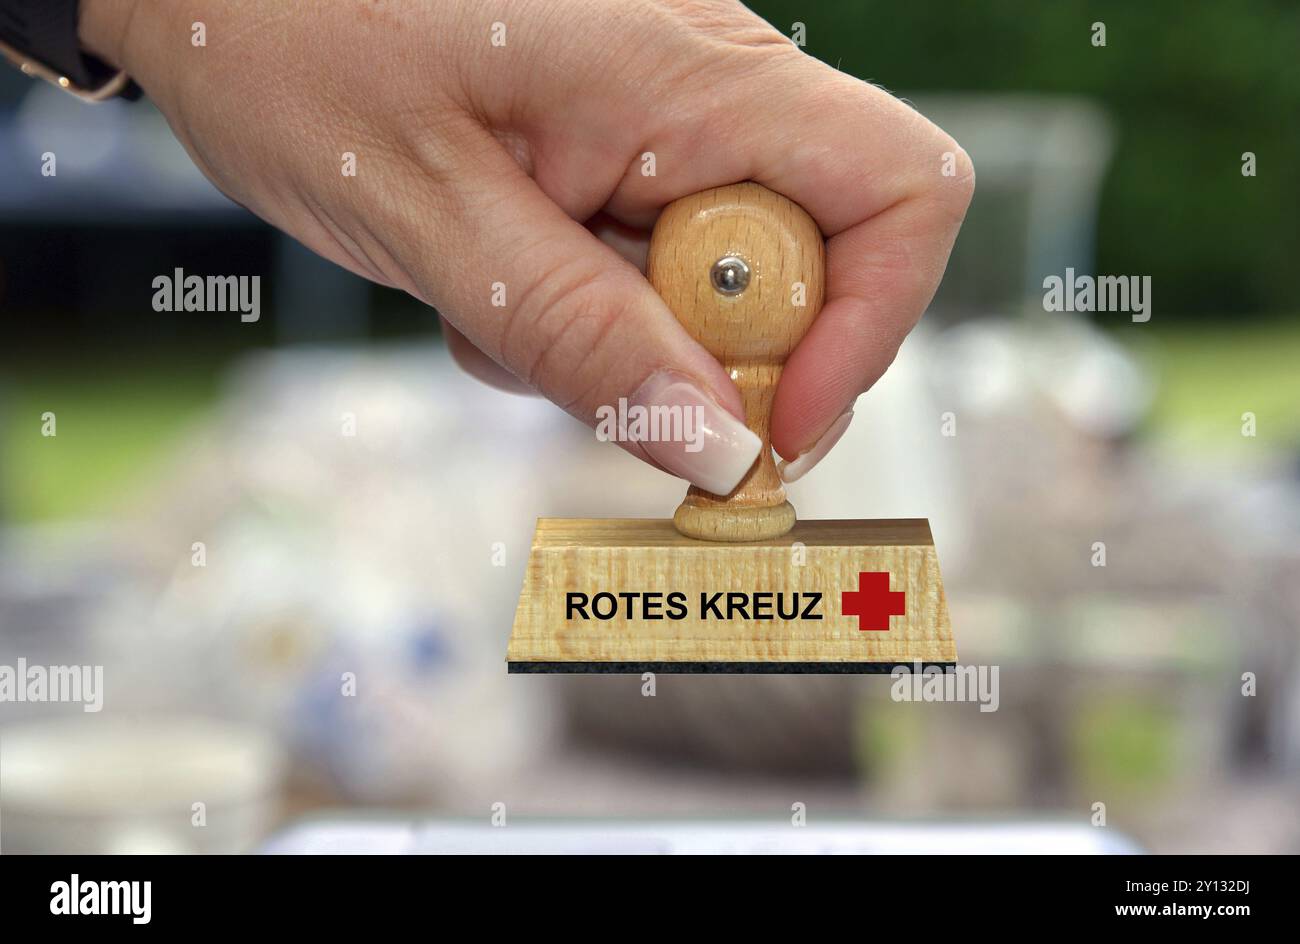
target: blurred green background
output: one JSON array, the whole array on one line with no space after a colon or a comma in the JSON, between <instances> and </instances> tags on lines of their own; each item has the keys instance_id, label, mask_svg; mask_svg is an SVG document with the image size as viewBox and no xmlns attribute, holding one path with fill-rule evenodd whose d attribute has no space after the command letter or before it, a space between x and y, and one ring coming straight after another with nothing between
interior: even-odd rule
<instances>
[{"instance_id":1,"label":"blurred green background","mask_svg":"<svg viewBox=\"0 0 1300 944\"><path fill-rule=\"evenodd\" d=\"M1300 4L1285 0L1112 2L995 0L979 2L848 0L761 0L750 7L788 34L794 22L806 23L808 54L904 96L921 91L1020 92L1085 95L1104 105L1118 126L1118 146L1102 194L1097 233L1098 271L1149 274L1160 288L1161 309L1178 313L1181 321L1282 317L1296 312L1295 264L1300 255L1300 172ZM1245 150L1258 155L1258 177L1243 179L1240 157ZM1092 46L1092 23L1106 24L1106 47Z\"/></svg>"}]
</instances>

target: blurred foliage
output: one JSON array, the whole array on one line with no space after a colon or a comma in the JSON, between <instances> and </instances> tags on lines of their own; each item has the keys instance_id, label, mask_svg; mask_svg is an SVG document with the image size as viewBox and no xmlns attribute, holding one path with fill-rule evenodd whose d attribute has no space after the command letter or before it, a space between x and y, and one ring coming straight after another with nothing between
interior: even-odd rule
<instances>
[{"instance_id":1,"label":"blurred foliage","mask_svg":"<svg viewBox=\"0 0 1300 944\"><path fill-rule=\"evenodd\" d=\"M816 0L752 0L748 5L788 36L795 21L806 24L806 53L903 96L926 91L1065 94L1090 96L1108 108L1118 127L1118 148L1104 189L1098 232L1098 272L1152 275L1162 310L1213 317L1224 313L1288 313L1296 308L1295 260L1300 257L1300 171L1300 3L1295 0L1149 0L1051 0ZM1257 155L1257 177L1241 176L1241 154L1249 150ZM1106 47L1091 44L1093 22L1106 24Z\"/></svg>"},{"instance_id":2,"label":"blurred foliage","mask_svg":"<svg viewBox=\"0 0 1300 944\"><path fill-rule=\"evenodd\" d=\"M1260 447L1283 448L1300 440L1300 369L1296 368L1300 348L1300 322L1232 324L1232 319L1222 319L1232 326L1202 324L1154 336L1125 336L1130 347L1152 371L1157 382L1156 398L1146 423L1150 429L1198 450L1211 450L1218 459L1244 459L1260 455ZM1241 436L1242 414L1248 410L1257 416L1256 437Z\"/></svg>"},{"instance_id":3,"label":"blurred foliage","mask_svg":"<svg viewBox=\"0 0 1300 944\"><path fill-rule=\"evenodd\" d=\"M0 513L10 522L70 518L101 513L141 486L141 479L175 453L177 440L206 417L218 394L220 364L194 357L185 364L115 360L109 364L70 359L58 365L46 364L27 370L6 370L0 377ZM57 436L41 435L43 413L55 413Z\"/></svg>"},{"instance_id":4,"label":"blurred foliage","mask_svg":"<svg viewBox=\"0 0 1300 944\"><path fill-rule=\"evenodd\" d=\"M11 520L24 521L73 517L105 510L148 475L217 401L224 362L222 352L207 351L204 357L188 354L184 363L118 357L106 362L87 355L0 369L0 513ZM1296 351L1300 351L1300 324L1239 324L1226 316L1213 323L1161 334L1126 335L1124 342L1154 371L1158 386L1148 429L1198 448L1212 447L1220 458L1250 458L1262 446L1279 446L1300 440L1300 373L1295 366ZM861 730L861 757L878 757L889 748L884 732L868 726ZM39 435L41 414L49 409L57 414L60 437L51 440ZM1241 414L1247 409L1259 416L1257 439L1240 436Z\"/></svg>"},{"instance_id":5,"label":"blurred foliage","mask_svg":"<svg viewBox=\"0 0 1300 944\"><path fill-rule=\"evenodd\" d=\"M1126 698L1098 699L1082 706L1075 719L1070 753L1078 765L1077 782L1083 796L1133 796L1150 795L1167 784L1176 771L1177 761L1178 718L1175 709L1158 702Z\"/></svg>"}]
</instances>

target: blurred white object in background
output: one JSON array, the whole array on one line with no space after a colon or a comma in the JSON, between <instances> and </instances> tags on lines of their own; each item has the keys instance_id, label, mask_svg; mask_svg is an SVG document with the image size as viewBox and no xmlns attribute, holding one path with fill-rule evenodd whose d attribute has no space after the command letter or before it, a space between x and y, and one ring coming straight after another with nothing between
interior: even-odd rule
<instances>
[{"instance_id":1,"label":"blurred white object in background","mask_svg":"<svg viewBox=\"0 0 1300 944\"><path fill-rule=\"evenodd\" d=\"M932 348L928 370L945 402L955 411L968 412L980 419L1026 412L1032 400L1048 401L1072 427L1085 434L1108 439L1133 433L1151 406L1155 385L1130 354L1089 322L1070 314L1052 314L1021 320L986 320L966 322L944 331Z\"/></svg>"},{"instance_id":2,"label":"blurred white object in background","mask_svg":"<svg viewBox=\"0 0 1300 944\"><path fill-rule=\"evenodd\" d=\"M293 749L305 769L351 800L374 803L459 803L546 749L554 731L542 692L509 679L503 657L544 484L535 458L570 420L544 400L504 395L460 373L443 350L408 346L367 351L300 348L251 358L233 372L218 420L161 490L166 495L144 514L152 520L148 541L171 575L144 636L184 631L206 654L202 669L226 714L273 727ZM205 563L193 567L189 549L202 541Z\"/></svg>"},{"instance_id":3,"label":"blurred white object in background","mask_svg":"<svg viewBox=\"0 0 1300 944\"><path fill-rule=\"evenodd\" d=\"M1043 278L1071 266L1081 273L1094 270L1095 224L1102 183L1113 152L1115 132L1107 111L1091 100L1074 96L1019 94L989 95L925 95L916 98L918 109L963 144L979 173L976 194L926 322L939 325L956 316L1041 309Z\"/></svg>"},{"instance_id":4,"label":"blurred white object in background","mask_svg":"<svg viewBox=\"0 0 1300 944\"><path fill-rule=\"evenodd\" d=\"M118 854L123 853L231 853L251 850L276 821L287 766L283 754L271 739L254 729L195 718L95 718L31 722L6 727L0 735L0 836L6 853Z\"/></svg>"},{"instance_id":5,"label":"blurred white object in background","mask_svg":"<svg viewBox=\"0 0 1300 944\"><path fill-rule=\"evenodd\" d=\"M51 85L44 83L32 83L17 110L15 121L20 140L28 158L37 164L47 155L57 156L56 171L70 175L94 173L127 146L129 139L129 103L117 98L103 103L104 108L88 109Z\"/></svg>"},{"instance_id":6,"label":"blurred white object in background","mask_svg":"<svg viewBox=\"0 0 1300 944\"><path fill-rule=\"evenodd\" d=\"M977 824L882 822L836 819L795 829L761 820L727 821L703 818L684 820L624 819L588 819L566 822L544 821L514 824L507 830L465 821L442 820L419 823L347 820L311 820L295 825L272 840L262 851L273 854L860 854L872 855L895 854L1138 854L1141 850L1123 833L1068 822L1040 821L989 822Z\"/></svg>"}]
</instances>

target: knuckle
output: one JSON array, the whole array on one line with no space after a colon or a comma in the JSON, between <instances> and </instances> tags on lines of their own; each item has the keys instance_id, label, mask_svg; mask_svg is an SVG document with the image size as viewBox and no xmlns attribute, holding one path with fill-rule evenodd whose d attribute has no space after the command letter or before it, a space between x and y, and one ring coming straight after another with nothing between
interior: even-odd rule
<instances>
[{"instance_id":1,"label":"knuckle","mask_svg":"<svg viewBox=\"0 0 1300 944\"><path fill-rule=\"evenodd\" d=\"M945 175L941 178L940 195L957 213L963 216L973 196L975 186L976 174L974 164L969 154L957 141L947 134L940 132L941 136L940 140L946 164Z\"/></svg>"},{"instance_id":2,"label":"knuckle","mask_svg":"<svg viewBox=\"0 0 1300 944\"><path fill-rule=\"evenodd\" d=\"M952 138L947 137L948 151L954 155L955 170L953 176L953 181L969 195L973 193L975 185L976 173L974 163L967 151Z\"/></svg>"},{"instance_id":3,"label":"knuckle","mask_svg":"<svg viewBox=\"0 0 1300 944\"><path fill-rule=\"evenodd\" d=\"M947 224L960 224L964 219L973 196L975 183L975 168L969 154L950 136L927 121L932 132L921 137L922 143L915 153L914 168L908 190L910 197L931 208L933 215Z\"/></svg>"},{"instance_id":4,"label":"knuckle","mask_svg":"<svg viewBox=\"0 0 1300 944\"><path fill-rule=\"evenodd\" d=\"M582 395L573 391L586 391L608 368L605 347L610 344L616 326L626 312L629 287L618 285L616 277L571 262L545 274L521 297L502 339L502 353L507 364L521 379L569 410Z\"/></svg>"}]
</instances>

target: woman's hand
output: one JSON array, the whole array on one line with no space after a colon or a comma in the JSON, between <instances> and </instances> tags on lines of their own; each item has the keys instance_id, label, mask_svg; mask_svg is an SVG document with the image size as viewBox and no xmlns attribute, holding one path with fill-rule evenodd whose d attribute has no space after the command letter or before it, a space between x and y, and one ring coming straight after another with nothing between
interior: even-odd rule
<instances>
[{"instance_id":1,"label":"woman's hand","mask_svg":"<svg viewBox=\"0 0 1300 944\"><path fill-rule=\"evenodd\" d=\"M811 59L762 20L730 0L507 0L489 5L465 0L332 0L328 3L171 0L82 0L81 34L88 48L130 73L159 107L199 167L226 194L327 258L369 279L406 290L442 313L457 362L489 383L535 389L592 426L601 405L696 400L712 433L699 453L671 443L628 443L626 448L714 492L730 491L757 455L753 436L745 437L739 394L719 364L687 335L640 273L650 229L663 206L680 196L751 178L803 205L828 237L827 304L786 367L774 404L772 438L788 481L807 471L842 433L856 397L880 378L934 293L972 193L974 174L966 154L942 131L889 94ZM193 24L202 21L206 46L191 44ZM344 175L345 152L355 155L355 176Z\"/></svg>"}]
</instances>

